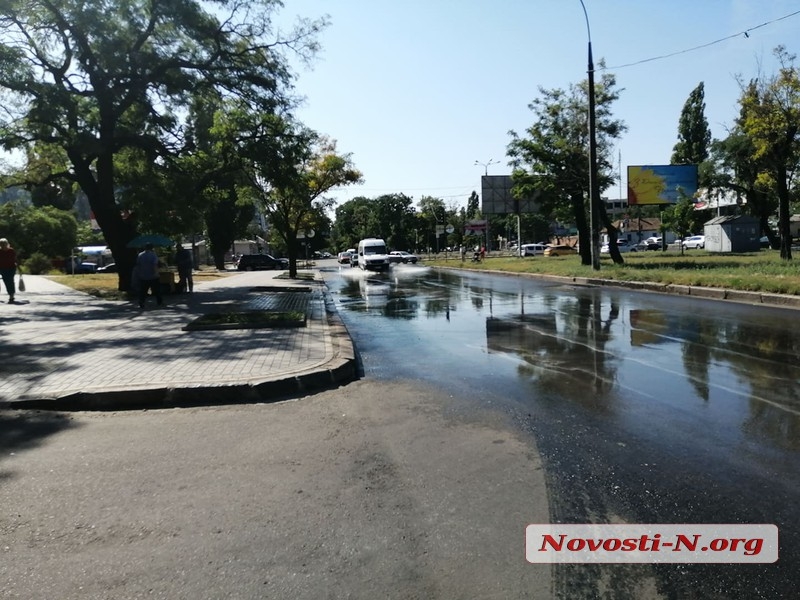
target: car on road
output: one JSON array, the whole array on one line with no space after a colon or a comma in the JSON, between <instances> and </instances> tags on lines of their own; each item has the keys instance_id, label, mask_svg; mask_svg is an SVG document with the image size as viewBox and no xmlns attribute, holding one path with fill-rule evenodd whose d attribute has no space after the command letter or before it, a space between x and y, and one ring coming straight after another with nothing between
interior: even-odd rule
<instances>
[{"instance_id":1,"label":"car on road","mask_svg":"<svg viewBox=\"0 0 800 600\"><path fill-rule=\"evenodd\" d=\"M705 235L695 235L685 238L682 243L683 248L688 249L704 249L705 245Z\"/></svg>"},{"instance_id":2,"label":"car on road","mask_svg":"<svg viewBox=\"0 0 800 600\"><path fill-rule=\"evenodd\" d=\"M547 245L539 243L535 243L531 244L523 244L520 248L520 252L521 256L530 256L543 255L547 246Z\"/></svg>"},{"instance_id":3,"label":"car on road","mask_svg":"<svg viewBox=\"0 0 800 600\"><path fill-rule=\"evenodd\" d=\"M405 251L391 251L389 254L389 259L390 263L402 263L406 264L408 263L415 264L418 262L418 258L416 255L409 253Z\"/></svg>"},{"instance_id":4,"label":"car on road","mask_svg":"<svg viewBox=\"0 0 800 600\"><path fill-rule=\"evenodd\" d=\"M289 265L288 259L282 258L276 258L268 254L255 254L253 255L242 255L237 262L237 270L242 271L264 270L281 269L288 269Z\"/></svg>"},{"instance_id":5,"label":"car on road","mask_svg":"<svg viewBox=\"0 0 800 600\"><path fill-rule=\"evenodd\" d=\"M351 253L348 251L342 251L344 252L339 252L337 256L337 262L340 264L350 264L351 260Z\"/></svg>"},{"instance_id":6,"label":"car on road","mask_svg":"<svg viewBox=\"0 0 800 600\"><path fill-rule=\"evenodd\" d=\"M616 242L620 253L631 252L635 252L638 250L636 245L632 242L625 239L620 239ZM610 249L609 244L605 244L601 246L600 251L601 254L610 254Z\"/></svg>"},{"instance_id":7,"label":"car on road","mask_svg":"<svg viewBox=\"0 0 800 600\"><path fill-rule=\"evenodd\" d=\"M543 256L563 256L573 254L577 254L577 249L571 246L567 245L549 245L544 249Z\"/></svg>"}]
</instances>

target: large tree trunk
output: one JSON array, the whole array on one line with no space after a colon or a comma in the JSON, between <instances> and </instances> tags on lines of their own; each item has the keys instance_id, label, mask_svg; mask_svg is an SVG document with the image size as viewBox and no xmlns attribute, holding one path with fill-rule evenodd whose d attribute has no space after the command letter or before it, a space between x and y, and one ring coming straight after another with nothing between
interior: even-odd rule
<instances>
[{"instance_id":1,"label":"large tree trunk","mask_svg":"<svg viewBox=\"0 0 800 600\"><path fill-rule=\"evenodd\" d=\"M609 217L604 203L600 203L600 218L607 231L609 238L609 252L614 264L624 264L624 260L620 252L617 244L618 236L618 229L614 227Z\"/></svg>"},{"instance_id":2,"label":"large tree trunk","mask_svg":"<svg viewBox=\"0 0 800 600\"><path fill-rule=\"evenodd\" d=\"M289 262L289 277L294 280L297 276L297 267L298 249L296 232L290 230L286 232L287 234L285 240L287 244L287 251Z\"/></svg>"},{"instance_id":3,"label":"large tree trunk","mask_svg":"<svg viewBox=\"0 0 800 600\"><path fill-rule=\"evenodd\" d=\"M72 157L78 184L87 197L91 209L101 229L107 245L111 251L118 270L118 290L129 291L131 287L131 278L136 256L136 250L127 247L127 243L136 235L136 223L134 217L124 218L116 203L114 194L113 155L109 152L99 155L94 172L89 162L81 158Z\"/></svg>"}]
</instances>

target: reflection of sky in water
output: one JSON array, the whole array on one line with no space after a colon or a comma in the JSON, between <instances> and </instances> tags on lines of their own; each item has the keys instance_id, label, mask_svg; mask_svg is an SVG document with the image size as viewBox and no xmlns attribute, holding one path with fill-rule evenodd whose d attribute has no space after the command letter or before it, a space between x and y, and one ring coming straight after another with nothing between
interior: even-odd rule
<instances>
[{"instance_id":1,"label":"reflection of sky in water","mask_svg":"<svg viewBox=\"0 0 800 600\"><path fill-rule=\"evenodd\" d=\"M642 422L653 432L674 435L676 425L719 441L724 447L744 435L773 438L782 447L800 449L800 365L798 355L800 329L794 312L741 306L733 304L615 290L560 286L519 278L491 278L460 275L404 265L383 276L343 267L342 307L370 320L382 337L371 341L390 353L414 340L414 364L436 364L436 378L451 377L454 388L491 390L512 380L534 387L536 401L566 401L614 418L635 431ZM393 325L379 321L388 317Z\"/></svg>"}]
</instances>

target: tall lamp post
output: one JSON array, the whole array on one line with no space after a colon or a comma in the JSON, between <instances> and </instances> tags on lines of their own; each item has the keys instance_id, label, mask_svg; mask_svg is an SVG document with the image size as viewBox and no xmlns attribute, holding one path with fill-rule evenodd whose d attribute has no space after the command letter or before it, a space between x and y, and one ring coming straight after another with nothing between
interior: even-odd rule
<instances>
[{"instance_id":1,"label":"tall lamp post","mask_svg":"<svg viewBox=\"0 0 800 600\"><path fill-rule=\"evenodd\" d=\"M485 176L488 176L488 166L492 165L493 164L499 164L499 161L497 161L490 159L488 162L484 163L477 160L476 160L474 164L476 165L483 166L485 170Z\"/></svg>"},{"instance_id":2,"label":"tall lamp post","mask_svg":"<svg viewBox=\"0 0 800 600\"><path fill-rule=\"evenodd\" d=\"M491 159L485 163L475 160L475 165L483 166L485 171L485 176L488 177L488 166L493 164L497 164L500 162ZM489 243L489 233L488 220L487 220L485 237L486 237L485 247L488 252L490 246Z\"/></svg>"},{"instance_id":3,"label":"tall lamp post","mask_svg":"<svg viewBox=\"0 0 800 600\"><path fill-rule=\"evenodd\" d=\"M600 196L597 166L597 151L595 105L594 70L591 37L588 14L583 0L580 0L586 21L588 40L588 64L587 71L588 77L589 129L590 163L589 193L590 215L591 257L593 270L600 270L599 251L599 208Z\"/></svg>"}]
</instances>

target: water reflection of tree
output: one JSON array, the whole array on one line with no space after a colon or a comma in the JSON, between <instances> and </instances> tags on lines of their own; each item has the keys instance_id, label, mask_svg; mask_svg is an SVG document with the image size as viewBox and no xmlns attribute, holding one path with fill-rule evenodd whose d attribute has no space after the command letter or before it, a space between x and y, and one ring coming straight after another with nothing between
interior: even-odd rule
<instances>
[{"instance_id":1,"label":"water reflection of tree","mask_svg":"<svg viewBox=\"0 0 800 600\"><path fill-rule=\"evenodd\" d=\"M614 386L617 371L609 361L610 354L604 349L611 336L611 324L619 317L619 307L612 302L606 319L602 317L602 307L599 297L580 296L561 302L556 308L562 330L558 330L555 312L531 315L518 315L503 319L487 318L487 344L490 350L513 353L527 363L519 367L520 375L533 380L544 392L573 400L594 408L602 407Z\"/></svg>"},{"instance_id":2,"label":"water reflection of tree","mask_svg":"<svg viewBox=\"0 0 800 600\"><path fill-rule=\"evenodd\" d=\"M718 328L716 322L706 319L692 319L691 329L688 331L695 331L696 335L688 337L682 348L682 357L684 369L692 385L700 398L708 402L710 392L709 379L709 373L712 357L712 350L715 346L718 334Z\"/></svg>"},{"instance_id":3,"label":"water reflection of tree","mask_svg":"<svg viewBox=\"0 0 800 600\"><path fill-rule=\"evenodd\" d=\"M673 316L654 310L631 310L631 320L636 326L631 341L650 344L682 340L681 348L684 369L699 397L706 401L710 398L710 371L712 364L727 364L741 383L741 387L749 389L750 416L743 424L743 429L753 435L771 440L781 447L792 449L800 449L800 352L800 339L793 328L781 327L766 327L757 323L735 320L722 322L693 315Z\"/></svg>"},{"instance_id":4,"label":"water reflection of tree","mask_svg":"<svg viewBox=\"0 0 800 600\"><path fill-rule=\"evenodd\" d=\"M767 329L752 323L730 323L724 331L725 347L718 352L729 361L738 377L750 385L750 417L743 426L746 431L767 437L784 447L796 450L800 448L800 344L796 331L781 327Z\"/></svg>"},{"instance_id":5,"label":"water reflection of tree","mask_svg":"<svg viewBox=\"0 0 800 600\"><path fill-rule=\"evenodd\" d=\"M692 318L685 329L692 334L687 336L683 346L684 366L698 392L705 401L709 398L708 372L712 361L729 363L731 372L750 390L750 414L742 428L755 436L769 439L781 446L792 449L800 448L800 384L798 380L800 375L800 342L795 331L782 327L769 328L750 322L728 321L720 325L717 321Z\"/></svg>"}]
</instances>

